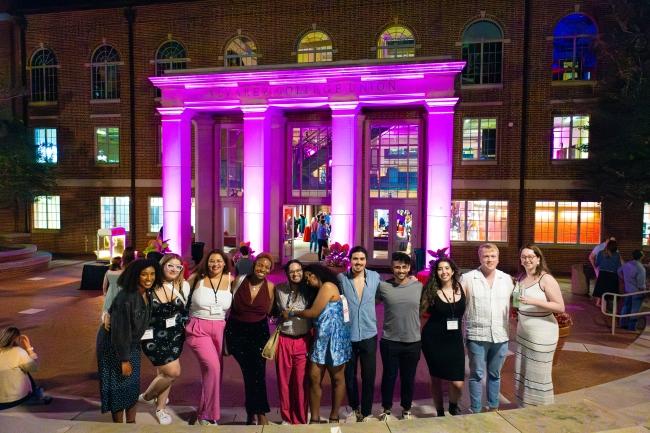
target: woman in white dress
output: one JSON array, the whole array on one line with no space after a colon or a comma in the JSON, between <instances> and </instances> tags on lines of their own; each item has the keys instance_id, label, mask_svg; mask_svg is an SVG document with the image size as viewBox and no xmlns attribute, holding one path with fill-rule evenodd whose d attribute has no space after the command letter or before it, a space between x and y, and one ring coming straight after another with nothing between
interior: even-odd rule
<instances>
[{"instance_id":1,"label":"woman in white dress","mask_svg":"<svg viewBox=\"0 0 650 433\"><path fill-rule=\"evenodd\" d=\"M517 334L518 347L515 359L515 392L520 405L529 406L552 404L554 400L552 377L552 362L558 339L558 325L553 313L560 313L566 311L559 284L549 272L542 251L536 245L527 245L520 250L521 264L524 270L519 276L513 296L518 297L519 304Z\"/></svg>"}]
</instances>

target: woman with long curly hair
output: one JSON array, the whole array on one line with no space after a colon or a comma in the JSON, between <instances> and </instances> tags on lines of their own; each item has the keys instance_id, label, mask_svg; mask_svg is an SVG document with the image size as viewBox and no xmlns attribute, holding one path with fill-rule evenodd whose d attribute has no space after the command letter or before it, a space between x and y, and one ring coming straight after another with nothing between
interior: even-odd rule
<instances>
[{"instance_id":1,"label":"woman with long curly hair","mask_svg":"<svg viewBox=\"0 0 650 433\"><path fill-rule=\"evenodd\" d=\"M443 257L434 262L429 279L423 290L420 310L422 314L427 313L429 317L422 330L422 348L431 378L431 389L433 400L438 416L444 416L444 411L442 385L443 380L449 381L449 414L454 415L460 414L458 404L464 384L465 358L462 331L462 322L466 304L466 295L460 283L460 272L456 264L449 258Z\"/></svg>"}]
</instances>

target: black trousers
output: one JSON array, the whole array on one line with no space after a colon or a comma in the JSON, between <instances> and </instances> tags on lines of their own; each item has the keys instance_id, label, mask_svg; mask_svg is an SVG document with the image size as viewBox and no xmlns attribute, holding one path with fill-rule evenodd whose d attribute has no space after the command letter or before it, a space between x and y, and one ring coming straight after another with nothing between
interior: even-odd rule
<instances>
[{"instance_id":1,"label":"black trousers","mask_svg":"<svg viewBox=\"0 0 650 433\"><path fill-rule=\"evenodd\" d=\"M357 379L357 365L359 360L361 367L361 414L365 417L371 415L374 392L374 385L376 373L376 360L377 336L357 342L352 342L352 355L345 368L345 378L347 395L349 404L353 410L359 409L359 393Z\"/></svg>"},{"instance_id":2,"label":"black trousers","mask_svg":"<svg viewBox=\"0 0 650 433\"><path fill-rule=\"evenodd\" d=\"M261 356L262 350L269 338L269 330L266 318L259 322L242 322L229 317L225 331L225 336L229 351L234 357L241 369L245 388L245 406L248 417L257 414L264 414L270 411L268 402L265 378L266 366L266 359Z\"/></svg>"},{"instance_id":3,"label":"black trousers","mask_svg":"<svg viewBox=\"0 0 650 433\"><path fill-rule=\"evenodd\" d=\"M323 254L323 248L327 248L328 246L328 240L326 239L318 239L318 259L319 261L324 259L325 258Z\"/></svg>"},{"instance_id":4,"label":"black trousers","mask_svg":"<svg viewBox=\"0 0 650 433\"><path fill-rule=\"evenodd\" d=\"M380 342L380 352L383 366L383 370L381 386L382 402L382 407L386 410L390 410L392 406L394 389L398 373L400 378L400 387L401 405L404 410L410 410L412 405L415 377L418 363L420 358L421 346L421 341L409 343L405 343L382 339Z\"/></svg>"}]
</instances>

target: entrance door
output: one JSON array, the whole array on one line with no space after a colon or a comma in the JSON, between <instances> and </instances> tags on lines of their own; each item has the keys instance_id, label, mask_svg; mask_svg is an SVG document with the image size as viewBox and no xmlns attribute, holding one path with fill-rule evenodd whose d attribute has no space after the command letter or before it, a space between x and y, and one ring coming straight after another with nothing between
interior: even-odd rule
<instances>
[{"instance_id":1,"label":"entrance door","mask_svg":"<svg viewBox=\"0 0 650 433\"><path fill-rule=\"evenodd\" d=\"M380 204L371 206L371 212L370 219L372 222L369 235L370 242L369 249L370 260L375 264L390 265L390 258L393 252L401 251L411 256L416 244L416 231L415 206L400 205L394 204Z\"/></svg>"},{"instance_id":2,"label":"entrance door","mask_svg":"<svg viewBox=\"0 0 650 433\"><path fill-rule=\"evenodd\" d=\"M282 213L282 233L284 233L282 239L282 263L286 263L288 260L297 259L303 262L314 262L318 261L317 254L317 243L310 243L311 235L311 221L319 216L329 219L330 209L329 205L300 204L298 205L284 205Z\"/></svg>"},{"instance_id":3,"label":"entrance door","mask_svg":"<svg viewBox=\"0 0 650 433\"><path fill-rule=\"evenodd\" d=\"M294 258L294 245L297 234L296 223L298 216L298 211L297 206L291 205L285 205L283 208L281 221L283 225L282 231L283 235L282 240L282 264Z\"/></svg>"},{"instance_id":4,"label":"entrance door","mask_svg":"<svg viewBox=\"0 0 650 433\"><path fill-rule=\"evenodd\" d=\"M239 248L240 243L242 240L241 226L240 221L242 221L241 210L241 204L237 203L224 203L222 209L223 244L223 248L226 253L228 253Z\"/></svg>"}]
</instances>

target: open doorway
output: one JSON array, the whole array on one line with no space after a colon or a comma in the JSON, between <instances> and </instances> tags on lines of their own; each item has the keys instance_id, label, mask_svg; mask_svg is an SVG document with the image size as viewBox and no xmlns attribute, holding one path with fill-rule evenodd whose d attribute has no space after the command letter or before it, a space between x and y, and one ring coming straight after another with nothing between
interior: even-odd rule
<instances>
[{"instance_id":1,"label":"open doorway","mask_svg":"<svg viewBox=\"0 0 650 433\"><path fill-rule=\"evenodd\" d=\"M330 205L308 205L287 205L283 206L282 217L284 234L282 240L282 263L286 263L288 260L295 259L305 262L318 262L318 244L314 230L318 217L324 218L328 227L330 227Z\"/></svg>"}]
</instances>

